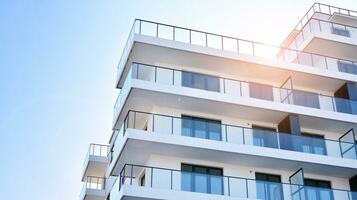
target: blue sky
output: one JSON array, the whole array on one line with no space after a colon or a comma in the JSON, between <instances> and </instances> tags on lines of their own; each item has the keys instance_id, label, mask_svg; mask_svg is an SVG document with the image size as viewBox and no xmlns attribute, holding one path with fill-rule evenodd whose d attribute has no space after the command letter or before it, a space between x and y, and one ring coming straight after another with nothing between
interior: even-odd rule
<instances>
[{"instance_id":1,"label":"blue sky","mask_svg":"<svg viewBox=\"0 0 357 200\"><path fill-rule=\"evenodd\" d=\"M80 177L82 170L82 164L90 142L106 144L110 138L113 106L118 93L114 88L117 62L134 18L139 18L214 32L268 43L279 44L292 29L314 1L310 0L244 0L170 0L107 0L103 1L93 0L50 0L0 0L0 137L0 176L2 180L0 184L0 192L2 199L53 200L78 199L81 188ZM321 2L351 9L357 10L357 0L326 0Z\"/></svg>"}]
</instances>

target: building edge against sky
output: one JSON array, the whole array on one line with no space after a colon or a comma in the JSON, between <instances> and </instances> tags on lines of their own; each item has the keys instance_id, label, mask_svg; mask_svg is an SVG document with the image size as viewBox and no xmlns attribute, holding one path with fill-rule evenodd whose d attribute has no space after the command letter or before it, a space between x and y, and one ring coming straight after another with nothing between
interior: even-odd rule
<instances>
[{"instance_id":1,"label":"building edge against sky","mask_svg":"<svg viewBox=\"0 0 357 200\"><path fill-rule=\"evenodd\" d=\"M357 54L357 11L349 10L315 2L280 47L253 41L139 19L134 22L118 65L117 88L121 90L114 107L113 132L108 145L91 144L83 165L81 200L158 199L291 199L333 199L350 200L357 199L357 149L355 132L357 126Z\"/></svg>"}]
</instances>

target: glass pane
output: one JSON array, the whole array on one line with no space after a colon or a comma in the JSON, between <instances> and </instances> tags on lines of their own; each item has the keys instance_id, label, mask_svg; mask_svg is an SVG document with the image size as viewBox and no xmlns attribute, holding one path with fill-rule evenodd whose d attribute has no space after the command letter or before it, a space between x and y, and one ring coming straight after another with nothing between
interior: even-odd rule
<instances>
[{"instance_id":1,"label":"glass pane","mask_svg":"<svg viewBox=\"0 0 357 200\"><path fill-rule=\"evenodd\" d=\"M215 194L217 194L222 195L223 193L223 177L215 176L211 176L210 179L210 193Z\"/></svg>"},{"instance_id":2,"label":"glass pane","mask_svg":"<svg viewBox=\"0 0 357 200\"><path fill-rule=\"evenodd\" d=\"M181 76L182 76L181 81L182 86L187 87L192 87L192 75L191 73L182 71Z\"/></svg>"},{"instance_id":3,"label":"glass pane","mask_svg":"<svg viewBox=\"0 0 357 200\"><path fill-rule=\"evenodd\" d=\"M181 119L182 126L181 135L184 136L192 136L192 128L193 130L192 119L190 117L182 116L182 121Z\"/></svg>"},{"instance_id":4,"label":"glass pane","mask_svg":"<svg viewBox=\"0 0 357 200\"><path fill-rule=\"evenodd\" d=\"M208 189L207 184L208 186L207 181L207 175L203 174L202 175L200 174L194 174L194 191L197 192L207 193L208 192L207 189Z\"/></svg>"},{"instance_id":5,"label":"glass pane","mask_svg":"<svg viewBox=\"0 0 357 200\"><path fill-rule=\"evenodd\" d=\"M194 120L193 123L194 123L193 136L198 138L202 138L206 139L207 137L206 122L201 120Z\"/></svg>"},{"instance_id":6,"label":"glass pane","mask_svg":"<svg viewBox=\"0 0 357 200\"><path fill-rule=\"evenodd\" d=\"M217 123L208 122L207 124L208 128L209 139L214 140L222 141L221 140L221 124Z\"/></svg>"},{"instance_id":7,"label":"glass pane","mask_svg":"<svg viewBox=\"0 0 357 200\"><path fill-rule=\"evenodd\" d=\"M191 173L183 172L182 171L181 182L181 190L186 191L192 191L192 178Z\"/></svg>"},{"instance_id":8,"label":"glass pane","mask_svg":"<svg viewBox=\"0 0 357 200\"><path fill-rule=\"evenodd\" d=\"M207 88L206 89L210 91L214 91L219 92L220 90L219 78L218 77L206 76L207 86Z\"/></svg>"}]
</instances>

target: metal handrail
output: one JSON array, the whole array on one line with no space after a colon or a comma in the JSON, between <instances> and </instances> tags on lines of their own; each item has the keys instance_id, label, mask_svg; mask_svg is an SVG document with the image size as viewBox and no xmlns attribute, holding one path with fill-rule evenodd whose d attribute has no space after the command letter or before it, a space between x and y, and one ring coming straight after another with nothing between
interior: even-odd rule
<instances>
[{"instance_id":1,"label":"metal handrail","mask_svg":"<svg viewBox=\"0 0 357 200\"><path fill-rule=\"evenodd\" d=\"M171 190L173 189L173 172L183 173L196 174L204 175L210 177L219 177L226 178L228 179L227 183L229 188L230 179L238 179L242 180L246 182L245 186L248 187L248 181L252 181L264 183L269 183L285 185L291 186L295 186L309 188L324 189L334 191L346 192L351 195L352 191L343 189L329 188L324 188L314 187L297 184L282 182L279 183L266 181L262 181L255 179L236 176L229 176L225 175L219 176L213 175L203 174L192 172L186 172L181 170L168 168L150 166L146 165L128 164L126 162L120 172L120 174L117 181L120 181L119 188L119 192L123 183L124 185L125 178L130 178L130 182L131 186L133 183L133 179L138 178L133 175L133 172L134 168L138 168L149 169L151 174L152 175L154 170L163 170L171 172L170 178ZM153 177L154 176L150 176L150 183L151 181L150 187L153 187L152 181ZM126 170L130 170L128 175L126 175Z\"/></svg>"},{"instance_id":2,"label":"metal handrail","mask_svg":"<svg viewBox=\"0 0 357 200\"><path fill-rule=\"evenodd\" d=\"M339 60L345 62L349 62L353 63L355 61L351 60L341 59L336 57L328 56L316 53L309 53L295 49L273 45L268 44L240 38L229 36L193 29L177 26L156 22L145 20L139 19L135 19L135 20L131 28L130 34L124 48L123 53L119 61L118 70L117 85L121 79L123 75L122 70L126 63L125 60L128 56L130 52L129 51L130 45L129 47L129 42L132 38L132 34L136 33L146 35L142 33L142 23L147 23L152 24L156 26L155 34L156 35L152 37L159 37L159 26L169 27L173 31L170 34L172 38L170 40L176 41L175 30L184 30L189 32L189 39L188 43L192 44L192 33L197 33L205 35L205 45L202 46L209 47L208 42L208 36L219 37L220 39L220 49L225 51L224 44L224 40L227 39L235 41L237 50L236 48L233 52L241 53L239 48L242 43L248 43L249 47L249 54L253 56L258 56L257 51L261 45L263 48L273 48L276 54L273 56L273 60L292 63L296 62L295 60L287 61L285 57L284 52L288 51L289 53L294 52L297 57L300 55L310 55L313 64L313 56L322 57L326 60L327 59L334 59ZM329 69L328 63L324 62L323 66L318 66L323 68ZM306 65L308 64L302 62L298 59L297 62L299 64ZM310 65L314 67L314 64Z\"/></svg>"},{"instance_id":3,"label":"metal handrail","mask_svg":"<svg viewBox=\"0 0 357 200\"><path fill-rule=\"evenodd\" d=\"M302 28L308 23L310 18L312 18L315 13L319 13L331 15L336 12L332 12L332 8L333 9L337 10L339 14L344 14L350 16L357 17L357 11L355 11L338 7L326 4L315 2L305 14L290 33L286 39L284 40L283 44L285 43L291 34L295 31L299 31L299 32L304 29ZM321 10L321 6L324 6L328 8L328 12L324 12L322 8ZM312 14L311 15L308 13L312 12ZM355 13L355 15L350 14L352 13ZM345 11L344 13L341 11ZM303 21L305 20L306 22Z\"/></svg>"},{"instance_id":4,"label":"metal handrail","mask_svg":"<svg viewBox=\"0 0 357 200\"><path fill-rule=\"evenodd\" d=\"M321 140L335 142L339 142L349 144L357 144L357 143L348 142L330 139L323 138L317 138L299 135L292 135L288 133L283 132L279 132L269 131L263 129L246 127L242 126L229 124L223 123L216 123L223 126L239 128L249 130L259 130L276 134L288 135L293 137L297 137L306 138L314 140ZM169 115L157 113L153 113L142 111L133 110L129 110L127 113L125 119L124 117L124 121L128 121L129 119L130 113L137 113L150 115L155 116L159 116L182 120L182 117L171 116ZM114 129L115 131L119 131L121 129ZM215 123L213 122L209 122L213 124ZM133 120L136 121L135 117ZM125 131L124 129L123 134ZM128 128L127 126L126 129Z\"/></svg>"},{"instance_id":5,"label":"metal handrail","mask_svg":"<svg viewBox=\"0 0 357 200\"><path fill-rule=\"evenodd\" d=\"M332 104L333 102L333 106L332 108L334 112L339 112L335 106L336 102L348 102L357 105L357 101L356 101L349 99L345 99L332 96L325 95L301 90L293 89L289 89L271 86L272 85L267 85L267 86L278 89L281 91L286 90L286 91L290 91L293 93L299 92L301 93L314 95L331 99ZM235 79L217 76L201 73L191 72L193 73L211 76L211 77L215 77L223 80L223 83L226 81L232 81L239 82L240 84L240 91L242 91L242 83L255 84L264 85L264 84L252 82L249 82ZM157 68L168 70L172 71L174 75L176 71L182 72L184 70L173 69L171 68L158 66L154 65L146 64L135 62L133 62L132 65L143 66L151 67L156 69ZM223 91L226 91L225 87L225 83L223 85ZM155 78L157 75L157 70L153 70L155 71ZM174 85L174 77L173 75L172 85ZM282 98L280 103L284 103L284 98L283 100ZM286 96L285 99L289 97L290 96ZM301 105L301 106L308 107L308 106ZM118 95L118 100L120 96L121 95ZM126 77L129 78L133 78L131 77ZM116 104L113 106L116 107ZM348 113L351 114L355 114L353 113ZM322 108L318 108L316 109L320 109ZM117 100L116 103L118 102ZM340 112L343 113L345 112Z\"/></svg>"}]
</instances>

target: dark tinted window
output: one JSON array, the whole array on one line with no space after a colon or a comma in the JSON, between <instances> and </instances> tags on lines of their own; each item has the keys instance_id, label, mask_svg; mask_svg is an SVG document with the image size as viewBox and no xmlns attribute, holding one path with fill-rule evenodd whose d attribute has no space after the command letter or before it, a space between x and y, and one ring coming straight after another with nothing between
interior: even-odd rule
<instances>
[{"instance_id":1,"label":"dark tinted window","mask_svg":"<svg viewBox=\"0 0 357 200\"><path fill-rule=\"evenodd\" d=\"M205 90L220 92L220 85L219 78L217 77L201 74L189 72L182 71L182 86L188 87Z\"/></svg>"},{"instance_id":2,"label":"dark tinted window","mask_svg":"<svg viewBox=\"0 0 357 200\"><path fill-rule=\"evenodd\" d=\"M214 140L221 140L221 122L217 120L213 120L207 119L188 116L182 116L182 121L181 119L182 127L182 135L186 136L195 137Z\"/></svg>"},{"instance_id":3,"label":"dark tinted window","mask_svg":"<svg viewBox=\"0 0 357 200\"><path fill-rule=\"evenodd\" d=\"M331 183L328 181L319 180L313 179L304 179L304 185L312 187L328 188L330 189L331 187Z\"/></svg>"},{"instance_id":4,"label":"dark tinted window","mask_svg":"<svg viewBox=\"0 0 357 200\"><path fill-rule=\"evenodd\" d=\"M350 63L338 61L338 63L337 61L339 71L342 72L354 74L357 74L357 65Z\"/></svg>"},{"instance_id":5,"label":"dark tinted window","mask_svg":"<svg viewBox=\"0 0 357 200\"><path fill-rule=\"evenodd\" d=\"M183 164L181 166L182 173L181 180L181 189L185 191L199 192L204 193L218 194L222 195L223 193L223 170L218 168L214 168L202 166Z\"/></svg>"}]
</instances>

